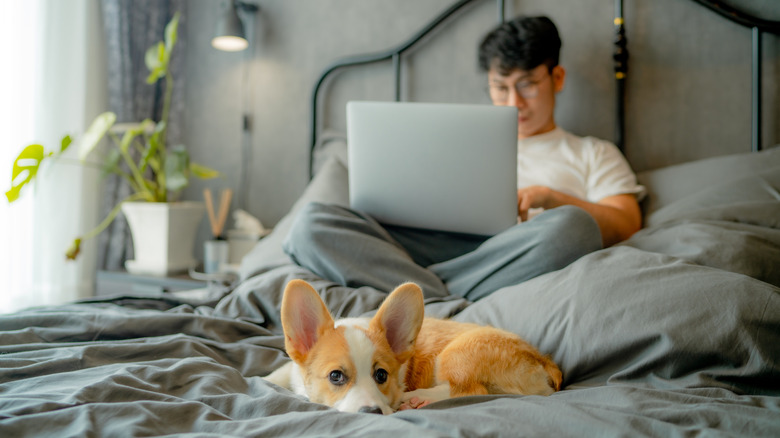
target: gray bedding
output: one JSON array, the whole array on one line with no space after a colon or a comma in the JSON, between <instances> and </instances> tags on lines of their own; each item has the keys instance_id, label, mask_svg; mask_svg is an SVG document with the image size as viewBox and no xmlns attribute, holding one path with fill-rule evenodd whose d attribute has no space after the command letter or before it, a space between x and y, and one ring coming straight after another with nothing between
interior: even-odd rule
<instances>
[{"instance_id":1,"label":"gray bedding","mask_svg":"<svg viewBox=\"0 0 780 438\"><path fill-rule=\"evenodd\" d=\"M385 294L368 288L346 289L291 264L278 247L287 219L244 260L241 285L213 302L196 303L173 297L120 297L0 315L0 436L134 436L186 434L201 436L685 436L697 435L780 437L780 149L759 153L760 163L719 183L718 179L649 210L645 229L623 244L588 255L566 268L499 291L475 304L455 298L427 302L428 314L497 326L516 332L553 357L563 371L565 389L549 397L485 396L447 400L416 411L404 411L388 416L342 413L310 402L259 378L285 362L277 312L284 283L296 277L312 281L335 315L350 316L374 311ZM296 207L312 199L345 203L346 171L336 159L325 164ZM665 171L664 182L677 177L680 185L690 180L691 166ZM757 160L747 155L692 165L716 170L732 161ZM658 192L651 173L642 181ZM656 200L673 198L657 192Z\"/></svg>"}]
</instances>

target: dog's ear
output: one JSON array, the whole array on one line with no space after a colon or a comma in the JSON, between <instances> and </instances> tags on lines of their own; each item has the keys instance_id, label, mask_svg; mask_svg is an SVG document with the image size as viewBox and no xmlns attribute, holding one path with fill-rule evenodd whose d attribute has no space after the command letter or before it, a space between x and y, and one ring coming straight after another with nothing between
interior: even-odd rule
<instances>
[{"instance_id":1,"label":"dog's ear","mask_svg":"<svg viewBox=\"0 0 780 438\"><path fill-rule=\"evenodd\" d=\"M334 321L322 300L312 286L302 280L292 280L287 285L284 292L281 309L281 317L285 338L285 347L288 355L296 362L303 362L311 349L319 338L326 330L334 328Z\"/></svg>"},{"instance_id":2,"label":"dog's ear","mask_svg":"<svg viewBox=\"0 0 780 438\"><path fill-rule=\"evenodd\" d=\"M383 333L398 360L402 363L409 359L413 353L413 348L424 318L424 310L423 293L419 286L413 283L405 283L394 290L383 303L371 321L370 325L372 329Z\"/></svg>"}]
</instances>

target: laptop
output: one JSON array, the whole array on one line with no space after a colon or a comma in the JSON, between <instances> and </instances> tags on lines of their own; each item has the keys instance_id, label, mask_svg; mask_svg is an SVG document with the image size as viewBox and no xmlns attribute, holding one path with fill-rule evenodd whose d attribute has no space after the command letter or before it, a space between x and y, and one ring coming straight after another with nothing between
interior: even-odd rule
<instances>
[{"instance_id":1,"label":"laptop","mask_svg":"<svg viewBox=\"0 0 780 438\"><path fill-rule=\"evenodd\" d=\"M347 122L350 205L353 209L367 213L382 224L481 235L494 235L517 223L517 108L486 105L352 101L347 103Z\"/></svg>"}]
</instances>

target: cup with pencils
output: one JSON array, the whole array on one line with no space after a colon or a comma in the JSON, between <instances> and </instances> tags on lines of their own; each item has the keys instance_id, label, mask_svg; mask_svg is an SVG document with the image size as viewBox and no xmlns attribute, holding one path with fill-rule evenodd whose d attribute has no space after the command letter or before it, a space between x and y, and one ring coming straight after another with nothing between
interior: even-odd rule
<instances>
[{"instance_id":1,"label":"cup with pencils","mask_svg":"<svg viewBox=\"0 0 780 438\"><path fill-rule=\"evenodd\" d=\"M220 197L219 210L215 210L214 200L210 189L204 189L204 197L213 238L204 243L204 271L208 274L217 273L221 271L221 267L228 263L229 249L228 243L223 234L224 229L232 197L232 190L228 189L223 190Z\"/></svg>"}]
</instances>

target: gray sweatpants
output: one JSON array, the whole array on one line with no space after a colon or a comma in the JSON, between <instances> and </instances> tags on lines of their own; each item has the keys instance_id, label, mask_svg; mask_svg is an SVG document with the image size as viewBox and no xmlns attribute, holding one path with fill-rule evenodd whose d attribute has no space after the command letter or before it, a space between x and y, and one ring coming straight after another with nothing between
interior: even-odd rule
<instances>
[{"instance_id":1,"label":"gray sweatpants","mask_svg":"<svg viewBox=\"0 0 780 438\"><path fill-rule=\"evenodd\" d=\"M304 207L296 217L283 246L286 253L299 265L324 278L348 287L369 286L387 293L403 282L412 281L421 286L426 297L443 297L453 294L475 301L503 287L519 283L566 266L582 256L602 248L600 231L594 219L582 209L569 205L545 211L531 220L514 226L492 237L382 225L368 215L333 204L311 203Z\"/></svg>"}]
</instances>

